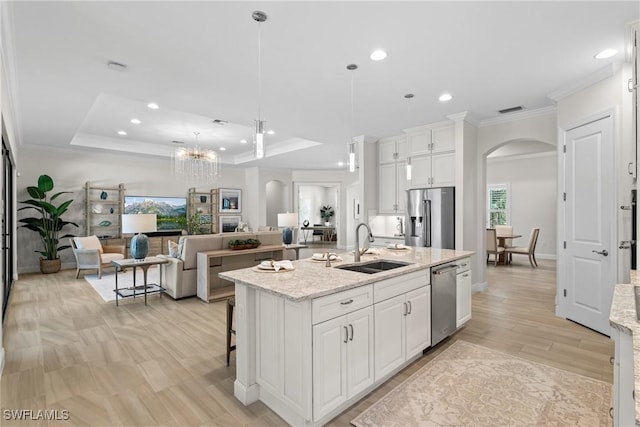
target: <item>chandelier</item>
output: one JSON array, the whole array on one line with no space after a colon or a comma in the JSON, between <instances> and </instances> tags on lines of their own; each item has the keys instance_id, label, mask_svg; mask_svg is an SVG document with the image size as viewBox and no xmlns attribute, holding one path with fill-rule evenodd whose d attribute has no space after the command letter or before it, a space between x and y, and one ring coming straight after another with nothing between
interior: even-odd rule
<instances>
[{"instance_id":1,"label":"chandelier","mask_svg":"<svg viewBox=\"0 0 640 427\"><path fill-rule=\"evenodd\" d=\"M173 159L173 168L174 174L188 180L195 180L207 182L211 182L216 181L219 176L219 154L214 150L202 148L198 146L198 140L199 132L195 131L196 146L192 148L190 147L179 147L174 150Z\"/></svg>"}]
</instances>

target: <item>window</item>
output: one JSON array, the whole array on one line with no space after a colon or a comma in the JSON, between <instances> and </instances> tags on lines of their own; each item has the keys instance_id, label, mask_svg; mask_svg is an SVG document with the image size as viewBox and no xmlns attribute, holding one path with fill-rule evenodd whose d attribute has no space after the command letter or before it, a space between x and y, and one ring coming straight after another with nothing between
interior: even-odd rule
<instances>
[{"instance_id":1,"label":"window","mask_svg":"<svg viewBox=\"0 0 640 427\"><path fill-rule=\"evenodd\" d=\"M487 190L487 228L494 228L498 225L507 225L510 223L509 200L509 188L508 184L497 184L493 185L488 185Z\"/></svg>"}]
</instances>

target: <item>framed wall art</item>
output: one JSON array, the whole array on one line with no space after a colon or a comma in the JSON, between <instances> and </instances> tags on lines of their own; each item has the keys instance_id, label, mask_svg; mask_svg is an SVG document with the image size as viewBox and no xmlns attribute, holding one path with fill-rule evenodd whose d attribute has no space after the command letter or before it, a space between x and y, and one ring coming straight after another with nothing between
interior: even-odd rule
<instances>
[{"instance_id":1,"label":"framed wall art","mask_svg":"<svg viewBox=\"0 0 640 427\"><path fill-rule=\"evenodd\" d=\"M241 213L241 202L242 204L241 195L242 191L239 189L229 189L219 188L219 213Z\"/></svg>"},{"instance_id":2,"label":"framed wall art","mask_svg":"<svg viewBox=\"0 0 640 427\"><path fill-rule=\"evenodd\" d=\"M219 232L222 233L235 232L241 221L241 215L225 215L223 216L219 216Z\"/></svg>"}]
</instances>

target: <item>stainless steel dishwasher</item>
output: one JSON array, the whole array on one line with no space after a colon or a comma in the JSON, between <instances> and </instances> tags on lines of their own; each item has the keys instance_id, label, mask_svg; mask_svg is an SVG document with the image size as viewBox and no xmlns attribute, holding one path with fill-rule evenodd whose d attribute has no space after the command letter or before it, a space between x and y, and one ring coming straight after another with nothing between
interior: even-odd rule
<instances>
[{"instance_id":1,"label":"stainless steel dishwasher","mask_svg":"<svg viewBox=\"0 0 640 427\"><path fill-rule=\"evenodd\" d=\"M456 277L457 263L448 263L432 268L431 273L431 345L434 346L456 330Z\"/></svg>"}]
</instances>

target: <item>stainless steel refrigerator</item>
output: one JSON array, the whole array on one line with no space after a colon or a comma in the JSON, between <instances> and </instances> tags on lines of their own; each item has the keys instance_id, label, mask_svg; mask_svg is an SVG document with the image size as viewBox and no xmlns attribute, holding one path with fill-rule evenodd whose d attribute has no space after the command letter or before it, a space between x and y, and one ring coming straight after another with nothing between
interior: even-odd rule
<instances>
[{"instance_id":1,"label":"stainless steel refrigerator","mask_svg":"<svg viewBox=\"0 0 640 427\"><path fill-rule=\"evenodd\" d=\"M417 246L450 249L455 249L455 187L441 187L437 188L413 189L407 191L407 204L405 218L405 243L409 246Z\"/></svg>"}]
</instances>

